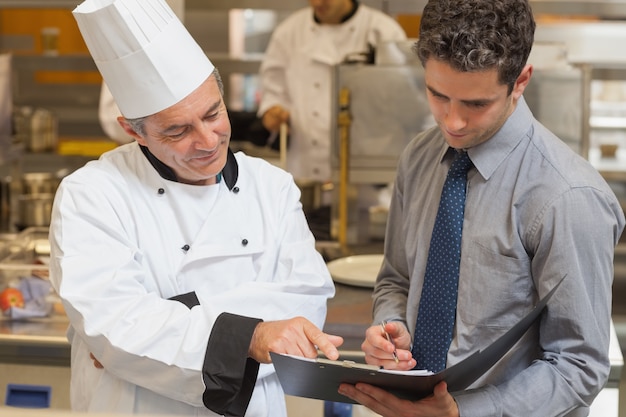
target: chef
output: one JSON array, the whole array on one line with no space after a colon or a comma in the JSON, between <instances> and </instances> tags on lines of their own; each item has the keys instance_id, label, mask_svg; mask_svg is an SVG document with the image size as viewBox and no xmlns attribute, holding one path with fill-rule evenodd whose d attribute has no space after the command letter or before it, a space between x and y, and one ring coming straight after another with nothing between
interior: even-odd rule
<instances>
[{"instance_id":1,"label":"chef","mask_svg":"<svg viewBox=\"0 0 626 417\"><path fill-rule=\"evenodd\" d=\"M272 351L316 358L318 349L334 360L342 338L322 333L327 299L334 294L334 286L321 256L317 253L299 201L299 191L290 175L265 161L229 151L230 128L219 74L164 0L86 0L73 13L90 52L121 111L120 124L135 141L119 147L64 178L56 193L50 230L52 283L61 297L70 322L68 336L71 343L71 403L74 411L148 414L286 417L284 395L268 355Z\"/></svg>"},{"instance_id":2,"label":"chef","mask_svg":"<svg viewBox=\"0 0 626 417\"><path fill-rule=\"evenodd\" d=\"M260 77L262 93L258 114L268 131L278 131L282 122L288 122L290 137L287 158L287 169L298 179L324 182L331 180L331 137L332 77L334 66L350 57L365 53L382 41L399 41L407 39L404 30L394 19L380 11L361 4L355 0L309 0L310 7L297 11L281 23L273 32L260 69Z\"/></svg>"}]
</instances>

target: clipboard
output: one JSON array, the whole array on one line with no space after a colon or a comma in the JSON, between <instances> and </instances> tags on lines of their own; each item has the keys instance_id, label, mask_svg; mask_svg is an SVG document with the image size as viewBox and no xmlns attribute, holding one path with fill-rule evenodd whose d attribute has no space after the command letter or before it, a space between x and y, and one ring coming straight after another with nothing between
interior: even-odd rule
<instances>
[{"instance_id":1,"label":"clipboard","mask_svg":"<svg viewBox=\"0 0 626 417\"><path fill-rule=\"evenodd\" d=\"M400 398L415 401L432 394L435 385L442 381L446 381L450 392L464 390L492 367L526 332L539 317L549 300L565 278L565 275L546 296L541 299L533 309L514 326L485 349L477 351L462 361L438 373L417 373L413 371L388 371L372 365L350 361L335 361L321 358L312 359L270 352L271 358L284 391L287 395L337 402L356 403L352 400L338 393L340 383L355 384L359 382L366 383L383 388Z\"/></svg>"}]
</instances>

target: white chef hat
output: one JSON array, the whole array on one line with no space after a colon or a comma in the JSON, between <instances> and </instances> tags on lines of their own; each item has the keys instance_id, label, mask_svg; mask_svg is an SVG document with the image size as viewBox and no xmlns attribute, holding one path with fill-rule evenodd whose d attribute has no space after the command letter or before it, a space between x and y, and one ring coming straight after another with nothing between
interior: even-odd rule
<instances>
[{"instance_id":1,"label":"white chef hat","mask_svg":"<svg viewBox=\"0 0 626 417\"><path fill-rule=\"evenodd\" d=\"M196 89L211 75L214 67L208 58L164 0L86 0L72 11L92 57L111 92L123 116L130 119L151 115L176 104Z\"/></svg>"}]
</instances>

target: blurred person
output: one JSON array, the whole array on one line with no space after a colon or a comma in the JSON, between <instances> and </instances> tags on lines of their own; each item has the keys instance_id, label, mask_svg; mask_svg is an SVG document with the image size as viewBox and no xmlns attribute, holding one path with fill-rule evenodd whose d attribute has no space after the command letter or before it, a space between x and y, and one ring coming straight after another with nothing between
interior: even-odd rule
<instances>
[{"instance_id":1,"label":"blurred person","mask_svg":"<svg viewBox=\"0 0 626 417\"><path fill-rule=\"evenodd\" d=\"M452 162L469 157L467 179L463 179L465 202L461 212L460 259L447 252L440 255L457 268L453 292L452 326L440 357L446 369L490 345L531 310L564 277L540 318L507 354L469 388L460 392L449 392L444 381L436 386L432 395L419 401L405 401L386 391L367 384L341 384L339 392L384 416L586 416L597 393L606 385L610 369L609 352L614 249L624 228L624 212L610 187L590 164L535 119L522 97L534 70L527 60L533 44L535 23L528 0L477 1L430 0L425 7L415 50L424 67L428 101L438 126L415 137L400 158L387 228L383 262L374 291L374 322L388 321L385 327L397 348L398 364L393 357L394 345L384 337L378 325L368 328L362 347L368 363L401 370L416 368L435 371L424 353L439 342L429 334L422 334L426 318L443 327L444 316L421 311L432 288L448 277L443 275L432 281L428 265L439 256L429 249L436 244L435 227L442 190Z\"/></svg>"},{"instance_id":2,"label":"blurred person","mask_svg":"<svg viewBox=\"0 0 626 417\"><path fill-rule=\"evenodd\" d=\"M264 127L271 132L278 132L282 123L288 123L289 137L287 156L287 169L298 180L310 180L323 182L331 180L331 135L332 83L334 66L344 61L349 55L366 54L381 41L399 41L407 39L404 30L394 19L382 12L361 4L356 0L309 0L310 6L295 12L277 26L271 36L260 70L261 99L258 111Z\"/></svg>"},{"instance_id":3,"label":"blurred person","mask_svg":"<svg viewBox=\"0 0 626 417\"><path fill-rule=\"evenodd\" d=\"M291 175L265 161L228 150L231 129L223 97L223 88L219 73L163 0L86 0L73 13L89 49L123 116L117 118L122 128L134 141L107 153L64 178L55 195L50 233L51 253L50 278L62 300L71 325L67 335L71 343L71 404L74 411L133 414L286 417L285 396L270 361L269 351L317 358L318 350L335 359L342 339L322 332L328 298L334 295L334 287L322 257L317 253L300 204L300 194Z\"/></svg>"}]
</instances>

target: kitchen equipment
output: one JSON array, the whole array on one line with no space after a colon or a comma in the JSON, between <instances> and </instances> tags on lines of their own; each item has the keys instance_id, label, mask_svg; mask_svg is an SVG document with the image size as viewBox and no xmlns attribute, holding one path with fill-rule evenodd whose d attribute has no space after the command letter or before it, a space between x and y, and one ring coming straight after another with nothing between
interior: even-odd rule
<instances>
[{"instance_id":1,"label":"kitchen equipment","mask_svg":"<svg viewBox=\"0 0 626 417\"><path fill-rule=\"evenodd\" d=\"M50 225L51 213L54 194L49 193L47 194L41 194L31 195L23 194L18 196L17 203L18 210L16 214L16 227L21 230L28 227L41 227Z\"/></svg>"},{"instance_id":2,"label":"kitchen equipment","mask_svg":"<svg viewBox=\"0 0 626 417\"><path fill-rule=\"evenodd\" d=\"M22 194L30 195L49 194L55 193L60 181L59 175L51 172L31 172L27 173L24 173L21 178Z\"/></svg>"},{"instance_id":3,"label":"kitchen equipment","mask_svg":"<svg viewBox=\"0 0 626 417\"><path fill-rule=\"evenodd\" d=\"M352 121L350 110L350 90L347 88L341 88L338 93L339 109L337 120L337 124L340 130L338 139L339 155L339 179L338 224L338 240L341 247L347 253L348 233L348 193L349 171L350 139L350 128Z\"/></svg>"},{"instance_id":4,"label":"kitchen equipment","mask_svg":"<svg viewBox=\"0 0 626 417\"><path fill-rule=\"evenodd\" d=\"M602 158L616 158L617 151L619 146L616 144L600 144L600 150Z\"/></svg>"},{"instance_id":5,"label":"kitchen equipment","mask_svg":"<svg viewBox=\"0 0 626 417\"><path fill-rule=\"evenodd\" d=\"M288 130L287 123L283 122L280 126L279 135L279 141L280 163L280 167L287 171L287 144Z\"/></svg>"},{"instance_id":6,"label":"kitchen equipment","mask_svg":"<svg viewBox=\"0 0 626 417\"><path fill-rule=\"evenodd\" d=\"M5 176L0 178L0 230L9 230L10 221L11 205L12 177L10 176Z\"/></svg>"},{"instance_id":7,"label":"kitchen equipment","mask_svg":"<svg viewBox=\"0 0 626 417\"><path fill-rule=\"evenodd\" d=\"M30 140L27 144L28 148L31 152L43 152L52 151L55 149L58 142L57 127L57 121L55 116L49 110L41 108L36 108L31 119L31 131Z\"/></svg>"},{"instance_id":8,"label":"kitchen equipment","mask_svg":"<svg viewBox=\"0 0 626 417\"><path fill-rule=\"evenodd\" d=\"M304 212L307 213L319 207L321 202L321 197L323 184L321 182L310 180L295 180L296 184L301 192L301 196L300 200L302 204Z\"/></svg>"},{"instance_id":9,"label":"kitchen equipment","mask_svg":"<svg viewBox=\"0 0 626 417\"><path fill-rule=\"evenodd\" d=\"M12 131L12 93L11 84L12 76L11 72L12 60L10 54L0 54L0 143L3 145L10 143Z\"/></svg>"},{"instance_id":10,"label":"kitchen equipment","mask_svg":"<svg viewBox=\"0 0 626 417\"><path fill-rule=\"evenodd\" d=\"M54 172L30 172L22 174L20 180L21 194L17 195L16 208L17 212L13 215L15 226L20 230L29 227L45 227L49 226L53 199L62 178L68 174L69 170L64 168Z\"/></svg>"},{"instance_id":11,"label":"kitchen equipment","mask_svg":"<svg viewBox=\"0 0 626 417\"><path fill-rule=\"evenodd\" d=\"M29 106L22 106L14 108L13 115L13 121L15 128L15 141L19 143L23 143L28 151L35 153L54 151L58 142L58 126L57 119L51 111L43 108L36 108Z\"/></svg>"}]
</instances>

